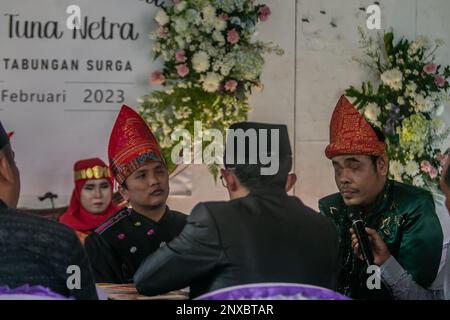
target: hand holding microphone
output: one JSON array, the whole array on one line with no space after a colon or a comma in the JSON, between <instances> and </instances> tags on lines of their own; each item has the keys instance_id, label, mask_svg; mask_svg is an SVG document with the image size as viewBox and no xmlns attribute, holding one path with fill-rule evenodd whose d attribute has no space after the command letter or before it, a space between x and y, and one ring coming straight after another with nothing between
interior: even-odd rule
<instances>
[{"instance_id":1,"label":"hand holding microphone","mask_svg":"<svg viewBox=\"0 0 450 320\"><path fill-rule=\"evenodd\" d=\"M360 216L359 210L358 208L354 208L348 212L352 223L352 227L350 231L352 235L352 247L355 254L361 259L365 261L368 266L375 264L376 265L381 266L391 255L385 243L376 231L376 230L364 227L364 224Z\"/></svg>"},{"instance_id":2,"label":"hand holding microphone","mask_svg":"<svg viewBox=\"0 0 450 320\"><path fill-rule=\"evenodd\" d=\"M356 236L357 242L359 249L360 254L357 256L362 256L362 258L366 263L368 267L374 264L374 256L372 251L372 247L367 234L365 230L365 226L363 221L361 217L360 208L357 206L350 206L348 213L350 219L352 223L352 228ZM353 233L352 235L352 244L354 251L355 249L353 239Z\"/></svg>"}]
</instances>

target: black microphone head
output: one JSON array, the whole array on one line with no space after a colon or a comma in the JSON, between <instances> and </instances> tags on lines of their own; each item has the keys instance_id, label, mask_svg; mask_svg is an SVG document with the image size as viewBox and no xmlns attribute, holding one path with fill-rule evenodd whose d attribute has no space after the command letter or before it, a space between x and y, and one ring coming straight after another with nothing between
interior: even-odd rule
<instances>
[{"instance_id":1,"label":"black microphone head","mask_svg":"<svg viewBox=\"0 0 450 320\"><path fill-rule=\"evenodd\" d=\"M360 220L361 218L361 211L359 206L355 205L348 207L348 215L349 219L353 221Z\"/></svg>"}]
</instances>

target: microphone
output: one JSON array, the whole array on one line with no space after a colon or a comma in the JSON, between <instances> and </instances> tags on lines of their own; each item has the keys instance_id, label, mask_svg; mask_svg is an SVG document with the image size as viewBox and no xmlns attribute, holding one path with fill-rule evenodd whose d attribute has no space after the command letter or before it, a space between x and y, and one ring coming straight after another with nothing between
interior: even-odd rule
<instances>
[{"instance_id":1,"label":"microphone","mask_svg":"<svg viewBox=\"0 0 450 320\"><path fill-rule=\"evenodd\" d=\"M367 234L365 230L365 226L363 220L362 220L359 206L349 206L348 213L349 218L352 223L352 227L355 232L358 239L359 247L364 260L368 267L374 264L374 258L370 242Z\"/></svg>"}]
</instances>

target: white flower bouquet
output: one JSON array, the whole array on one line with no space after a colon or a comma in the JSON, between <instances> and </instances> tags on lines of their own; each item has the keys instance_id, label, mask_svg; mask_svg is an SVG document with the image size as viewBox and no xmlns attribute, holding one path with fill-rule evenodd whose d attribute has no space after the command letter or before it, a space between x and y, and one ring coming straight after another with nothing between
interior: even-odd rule
<instances>
[{"instance_id":1,"label":"white flower bouquet","mask_svg":"<svg viewBox=\"0 0 450 320\"><path fill-rule=\"evenodd\" d=\"M232 123L246 120L249 111L248 97L253 88L261 88L260 78L264 63L264 54L269 53L283 54L282 50L277 46L252 39L256 31L256 26L259 21L266 21L271 13L269 7L251 0L175 0L169 5L164 5L155 16L157 26L151 37L155 41L153 50L156 58L162 57L164 61L163 70L154 70L149 79L150 84L154 86L162 85L165 89L154 91L140 99L140 112L155 133L170 165L174 165L170 159L170 150L177 142L169 138L174 129L187 129L192 133L195 121L201 121L204 127L210 129L214 128L224 131ZM211 171L216 176L218 167L211 166Z\"/></svg>"},{"instance_id":2,"label":"white flower bouquet","mask_svg":"<svg viewBox=\"0 0 450 320\"><path fill-rule=\"evenodd\" d=\"M372 125L381 129L387 138L388 153L390 160L390 177L396 180L429 189L429 185L436 185L440 178L442 167L446 160L441 150L448 136L450 131L441 117L445 109L445 104L450 101L449 66L443 66L435 64L435 53L443 43L440 39L433 43L425 37L421 36L414 41L403 39L394 44L394 34L390 32L383 35L377 46L373 38L366 37L360 29L362 47L366 55L366 59L357 59L358 62L374 71L378 82L377 89L369 82L363 84L360 91L353 86L346 90L346 95L354 99L354 104Z\"/></svg>"}]
</instances>

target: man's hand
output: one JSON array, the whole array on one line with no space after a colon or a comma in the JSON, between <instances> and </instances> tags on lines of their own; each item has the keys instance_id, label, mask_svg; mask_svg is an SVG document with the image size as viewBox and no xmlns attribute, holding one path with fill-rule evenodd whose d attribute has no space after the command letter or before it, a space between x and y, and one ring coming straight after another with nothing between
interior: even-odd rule
<instances>
[{"instance_id":1,"label":"man's hand","mask_svg":"<svg viewBox=\"0 0 450 320\"><path fill-rule=\"evenodd\" d=\"M379 235L375 230L369 228L365 228L366 233L368 234L369 240L371 244L374 257L374 264L380 266L388 259L391 255L386 245L382 239ZM358 239L355 232L352 227L350 230L352 237L352 247L355 254L359 259L362 259L362 255L360 251Z\"/></svg>"}]
</instances>

